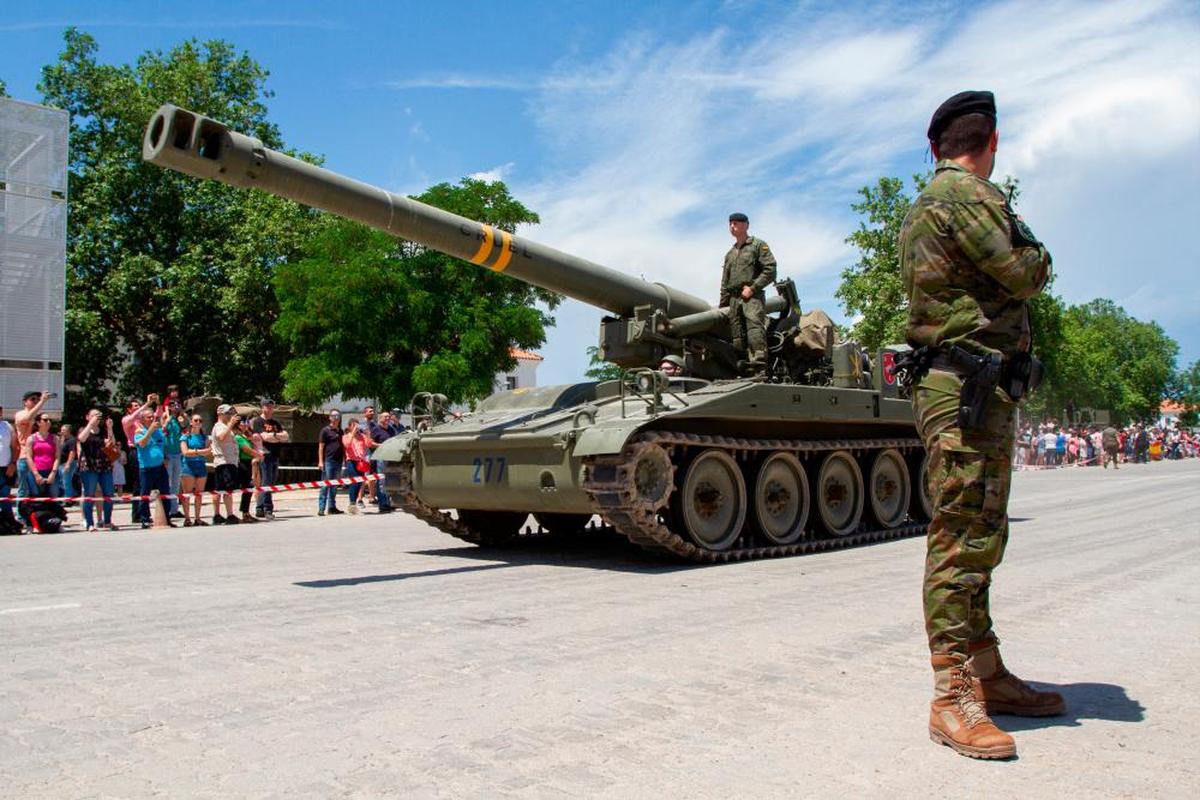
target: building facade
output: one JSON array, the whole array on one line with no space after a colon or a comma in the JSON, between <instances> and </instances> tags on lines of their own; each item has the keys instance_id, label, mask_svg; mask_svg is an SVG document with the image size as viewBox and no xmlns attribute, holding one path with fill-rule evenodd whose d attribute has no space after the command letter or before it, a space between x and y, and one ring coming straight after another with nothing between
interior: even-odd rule
<instances>
[{"instance_id":1,"label":"building facade","mask_svg":"<svg viewBox=\"0 0 1200 800\"><path fill-rule=\"evenodd\" d=\"M54 415L63 409L65 276L69 115L64 111L0 97L0 403L9 417L11 409L20 408L24 392L48 390L56 395L45 408Z\"/></svg>"}]
</instances>

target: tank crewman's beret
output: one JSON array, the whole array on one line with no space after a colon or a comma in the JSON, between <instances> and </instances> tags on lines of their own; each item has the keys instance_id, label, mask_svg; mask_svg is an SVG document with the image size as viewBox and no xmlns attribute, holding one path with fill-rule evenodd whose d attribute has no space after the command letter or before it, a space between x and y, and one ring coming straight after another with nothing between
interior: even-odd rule
<instances>
[{"instance_id":1,"label":"tank crewman's beret","mask_svg":"<svg viewBox=\"0 0 1200 800\"><path fill-rule=\"evenodd\" d=\"M994 122L996 118L996 107L993 93L989 91L964 91L954 95L942 103L934 113L931 119L927 134L928 140L936 142L949 124L956 118L973 113L987 114Z\"/></svg>"},{"instance_id":2,"label":"tank crewman's beret","mask_svg":"<svg viewBox=\"0 0 1200 800\"><path fill-rule=\"evenodd\" d=\"M739 212L734 212L729 215L729 222L749 222L748 216L746 214Z\"/></svg>"}]
</instances>

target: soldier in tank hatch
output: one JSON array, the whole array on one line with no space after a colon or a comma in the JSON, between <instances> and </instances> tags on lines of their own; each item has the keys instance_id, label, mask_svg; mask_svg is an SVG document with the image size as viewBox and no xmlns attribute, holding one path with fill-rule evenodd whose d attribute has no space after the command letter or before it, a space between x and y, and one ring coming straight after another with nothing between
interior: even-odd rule
<instances>
[{"instance_id":1,"label":"soldier in tank hatch","mask_svg":"<svg viewBox=\"0 0 1200 800\"><path fill-rule=\"evenodd\" d=\"M758 372L766 368L767 349L765 331L765 288L776 280L777 262L767 243L748 234L749 222L747 214L736 212L729 215L729 230L735 241L725 256L720 290L719 307L730 307L730 321L734 346L741 353L746 353L747 359Z\"/></svg>"},{"instance_id":2,"label":"soldier in tank hatch","mask_svg":"<svg viewBox=\"0 0 1200 800\"><path fill-rule=\"evenodd\" d=\"M1014 739L991 722L989 712L1041 717L1064 712L1063 698L1057 693L1036 691L1007 671L1001 659L989 609L991 571L1001 562L1008 536L1007 506L1010 487L1016 401L1036 381L1037 365L1032 358L1028 303L1047 284L1051 255L1013 211L1001 190L989 181L998 144L993 93L972 91L953 95L934 112L927 134L936 163L935 175L919 196L904 222L900 234L901 273L910 300L905 338L922 357L911 396L918 429L927 451L934 513L928 532L923 606L936 686L929 719L930 738L970 757L1007 758L1016 755Z\"/></svg>"},{"instance_id":3,"label":"soldier in tank hatch","mask_svg":"<svg viewBox=\"0 0 1200 800\"><path fill-rule=\"evenodd\" d=\"M662 359L659 365L659 371L670 377L681 377L684 373L684 360L679 356L673 354L669 354Z\"/></svg>"}]
</instances>

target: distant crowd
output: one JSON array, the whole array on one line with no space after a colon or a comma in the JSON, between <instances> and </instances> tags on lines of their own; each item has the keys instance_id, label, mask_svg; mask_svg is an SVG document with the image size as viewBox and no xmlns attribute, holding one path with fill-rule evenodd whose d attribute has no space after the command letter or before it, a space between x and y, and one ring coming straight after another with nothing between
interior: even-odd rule
<instances>
[{"instance_id":1,"label":"distant crowd","mask_svg":"<svg viewBox=\"0 0 1200 800\"><path fill-rule=\"evenodd\" d=\"M174 387L169 387L164 400L154 393L127 403L124 415L110 415L94 407L78 427L65 422L56 426L44 409L51 393L28 392L10 422L0 407L0 533L51 532L60 528L67 515L65 504L57 499L79 498L85 531L119 530L114 518L114 499L128 491L132 494L130 524L146 528L152 524L150 503L136 498L158 492L168 526L233 525L275 519L273 492L260 489L277 484L281 447L289 442L289 434L275 418L275 401L263 398L257 411L244 416L228 403L217 407L215 424L206 432L201 415L186 412ZM340 412L332 412L319 437L317 465L323 480L369 476L346 487L349 513L356 513L371 503L383 514L392 511L386 492L371 475L382 472L382 464L371 457L380 443L404 431L398 408L379 415L368 405L362 423L351 417L343 429ZM317 514L343 514L336 501L340 486L320 488ZM211 518L205 511L205 496L211 501ZM19 502L20 498L37 498L39 502ZM16 489L17 503L9 496Z\"/></svg>"},{"instance_id":2,"label":"distant crowd","mask_svg":"<svg viewBox=\"0 0 1200 800\"><path fill-rule=\"evenodd\" d=\"M1194 458L1200 456L1200 436L1178 426L1147 426L1139 422L1122 428L1111 426L1060 426L1056 421L1023 426L1017 438L1014 465L1020 467L1099 466L1116 468L1122 463L1144 463L1166 459Z\"/></svg>"}]
</instances>

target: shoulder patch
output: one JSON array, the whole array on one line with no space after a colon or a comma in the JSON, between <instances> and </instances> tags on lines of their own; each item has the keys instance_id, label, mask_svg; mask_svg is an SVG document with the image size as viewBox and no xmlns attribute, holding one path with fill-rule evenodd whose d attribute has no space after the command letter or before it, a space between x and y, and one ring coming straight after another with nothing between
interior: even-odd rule
<instances>
[{"instance_id":1,"label":"shoulder patch","mask_svg":"<svg viewBox=\"0 0 1200 800\"><path fill-rule=\"evenodd\" d=\"M769 252L769 247L765 242L761 242L760 244L760 248L761 252Z\"/></svg>"}]
</instances>

